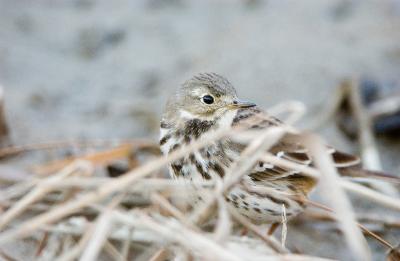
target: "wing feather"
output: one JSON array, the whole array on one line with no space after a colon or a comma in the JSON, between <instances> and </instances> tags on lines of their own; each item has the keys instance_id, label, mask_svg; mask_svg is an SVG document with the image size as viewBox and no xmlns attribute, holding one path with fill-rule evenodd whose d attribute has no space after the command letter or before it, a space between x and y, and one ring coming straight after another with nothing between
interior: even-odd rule
<instances>
[{"instance_id":1,"label":"wing feather","mask_svg":"<svg viewBox=\"0 0 400 261\"><path fill-rule=\"evenodd\" d=\"M266 182L270 182L278 180L282 181L286 180L288 184L292 184L294 187L298 187L301 191L308 192L315 184L315 180L297 171L285 168L281 166L275 166L268 162L260 162L249 176L254 182L261 185ZM307 149L302 143L302 137L293 133L288 133L274 146L270 150L270 152L278 156L295 163L307 166L313 166L313 160ZM250 129L261 129L273 126L280 126L285 124L278 119L257 108L247 108L239 111L233 122L233 125L240 125ZM341 168L349 167L358 165L360 161L358 157L338 151L331 147L327 146L327 153L331 154L336 167Z\"/></svg>"},{"instance_id":2,"label":"wing feather","mask_svg":"<svg viewBox=\"0 0 400 261\"><path fill-rule=\"evenodd\" d=\"M315 186L316 180L301 173L301 172L274 165L269 162L259 162L254 168L252 172L249 176L256 186L273 186L280 187L284 190L286 188L292 191L296 191L305 195ZM327 153L331 154L333 161L339 172L342 176L375 178L386 180L400 182L400 178L383 173L368 171L361 169L359 157L339 151L330 146L326 146ZM301 165L309 166L313 166L313 160L307 149L303 144L302 136L295 133L288 133L268 151L277 156ZM262 129L274 126L280 126L285 124L278 119L257 108L248 108L239 111L233 122L233 126L239 125L245 128L254 129Z\"/></svg>"}]
</instances>

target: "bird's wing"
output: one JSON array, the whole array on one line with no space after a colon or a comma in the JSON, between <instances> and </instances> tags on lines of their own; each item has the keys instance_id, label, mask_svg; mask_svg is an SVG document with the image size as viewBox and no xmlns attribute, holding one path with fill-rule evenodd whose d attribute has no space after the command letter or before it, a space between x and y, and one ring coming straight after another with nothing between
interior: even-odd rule
<instances>
[{"instance_id":1,"label":"bird's wing","mask_svg":"<svg viewBox=\"0 0 400 261\"><path fill-rule=\"evenodd\" d=\"M307 193L315 184L315 180L303 174L299 171L293 170L285 167L272 164L266 161L260 161L254 168L249 176L254 183L260 185L277 181L285 182L294 186ZM288 160L301 165L309 166L313 166L313 160L306 147L302 144L302 140L301 136L292 133L288 133L275 144L269 151L278 157ZM251 129L263 129L274 126L281 126L285 124L279 120L271 116L257 108L247 108L239 111L233 122L235 126L239 126ZM344 168L358 165L360 161L358 157L338 151L331 147L327 147L327 152L331 154L336 167L339 168Z\"/></svg>"}]
</instances>

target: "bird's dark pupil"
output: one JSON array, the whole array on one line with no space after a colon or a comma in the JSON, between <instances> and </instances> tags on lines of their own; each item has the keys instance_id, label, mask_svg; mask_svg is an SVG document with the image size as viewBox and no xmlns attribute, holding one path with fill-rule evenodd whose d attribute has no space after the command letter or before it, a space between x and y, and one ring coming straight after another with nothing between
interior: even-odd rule
<instances>
[{"instance_id":1,"label":"bird's dark pupil","mask_svg":"<svg viewBox=\"0 0 400 261\"><path fill-rule=\"evenodd\" d=\"M203 98L203 102L207 104L212 104L214 102L214 98L213 97L209 95L205 95Z\"/></svg>"}]
</instances>

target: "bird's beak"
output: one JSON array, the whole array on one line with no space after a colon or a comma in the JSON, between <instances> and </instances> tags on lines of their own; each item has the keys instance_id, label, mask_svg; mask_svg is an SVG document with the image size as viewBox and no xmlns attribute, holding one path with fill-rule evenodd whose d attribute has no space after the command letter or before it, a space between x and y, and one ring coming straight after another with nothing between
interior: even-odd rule
<instances>
[{"instance_id":1,"label":"bird's beak","mask_svg":"<svg viewBox=\"0 0 400 261\"><path fill-rule=\"evenodd\" d=\"M233 108L246 108L255 107L256 105L255 103L244 101L237 100L233 101L233 102L230 107Z\"/></svg>"}]
</instances>

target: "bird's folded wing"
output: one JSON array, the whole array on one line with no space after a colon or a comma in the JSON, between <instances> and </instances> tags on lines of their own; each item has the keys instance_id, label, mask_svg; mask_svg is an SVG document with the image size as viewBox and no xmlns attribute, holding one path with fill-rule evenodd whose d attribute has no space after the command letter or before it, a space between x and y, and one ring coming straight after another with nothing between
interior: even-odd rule
<instances>
[{"instance_id":1,"label":"bird's folded wing","mask_svg":"<svg viewBox=\"0 0 400 261\"><path fill-rule=\"evenodd\" d=\"M400 178L383 172L366 170L361 167L360 158L356 156L339 151L331 147L327 146L327 152L331 155L334 165L338 170L340 175L346 177L358 177L383 180L391 182L400 183ZM296 134L288 134L279 141L270 151L270 152L279 157L301 165L309 166L313 167L313 160L311 156L308 152L305 146L304 147L298 139L296 142ZM260 182L265 181L265 182L287 178L295 181L300 177L304 177L307 176L298 171L286 168L282 166L274 165L268 162L260 162L254 169L253 173L249 176L255 181Z\"/></svg>"},{"instance_id":2,"label":"bird's folded wing","mask_svg":"<svg viewBox=\"0 0 400 261\"><path fill-rule=\"evenodd\" d=\"M356 156L336 150L333 147L327 146L327 151L332 157L335 167L337 167L340 174L344 176L359 177L365 177L395 181L399 182L400 178L385 173L363 170L361 167L360 158ZM294 133L288 133L274 146L269 151L279 157L301 165L309 166L313 166L313 160L304 143L302 135ZM261 161L255 167L249 176L253 181L258 183L269 182L276 180L288 179L288 181L296 183L304 183L303 180L308 184L316 182L311 178L307 177L299 171L286 168L282 166L277 166L270 163ZM244 126L248 129L264 129L275 126L281 126L286 125L278 119L257 108L253 108L239 111L233 122L233 126L238 125Z\"/></svg>"}]
</instances>

